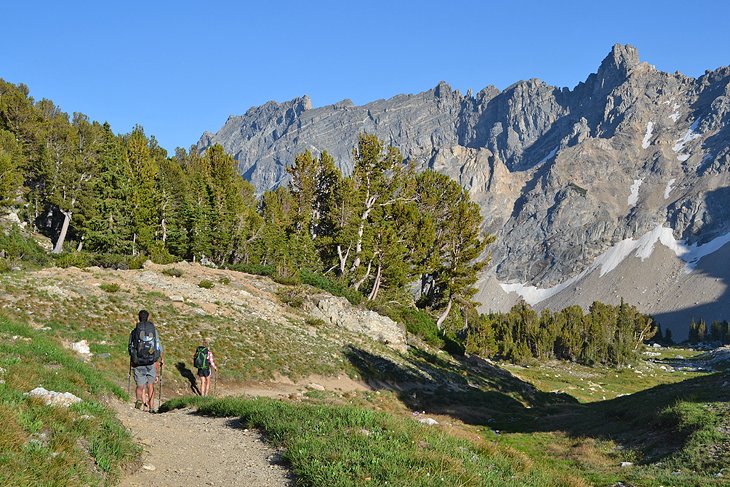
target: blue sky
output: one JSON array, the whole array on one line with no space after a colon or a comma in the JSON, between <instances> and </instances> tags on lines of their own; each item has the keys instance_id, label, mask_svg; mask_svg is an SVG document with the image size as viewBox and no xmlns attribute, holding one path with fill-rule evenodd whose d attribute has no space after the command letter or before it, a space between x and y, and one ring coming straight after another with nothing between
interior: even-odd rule
<instances>
[{"instance_id":1,"label":"blue sky","mask_svg":"<svg viewBox=\"0 0 730 487\"><path fill-rule=\"evenodd\" d=\"M270 100L285 101L308 93L315 108L350 97L357 105L403 93L415 93L429 89L442 80L464 92L471 87L475 92L490 84L502 89L516 81L536 77L554 85L572 87L596 69L615 42L634 44L641 57L661 70L699 76L706 70L730 64L730 37L725 26L730 15L730 2L720 1L510 1L335 1L223 2L153 1L68 2L23 0L0 5L0 77L11 82L28 84L35 99L51 98L66 112L82 111L95 120L108 121L116 132L128 132L137 123L169 150L194 144L204 130L217 131L228 117Z\"/></svg>"}]
</instances>

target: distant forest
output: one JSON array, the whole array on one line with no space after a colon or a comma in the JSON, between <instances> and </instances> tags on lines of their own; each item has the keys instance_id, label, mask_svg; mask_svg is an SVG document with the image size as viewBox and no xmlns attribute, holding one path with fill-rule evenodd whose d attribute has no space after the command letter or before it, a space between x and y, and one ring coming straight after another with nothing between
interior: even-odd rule
<instances>
[{"instance_id":1,"label":"distant forest","mask_svg":"<svg viewBox=\"0 0 730 487\"><path fill-rule=\"evenodd\" d=\"M620 365L633 358L644 339L653 335L650 320L628 305L613 307L596 303L585 317L579 307L539 316L524 303L505 314L478 315L473 298L478 273L489 263L487 247L495 237L483 234L480 210L458 183L433 171L416 172L395 149L372 135L362 133L353 152L353 173L345 176L329 153L299 153L288 169L290 184L256 195L253 186L241 177L236 161L217 144L204 151L177 149L172 157L138 126L128 134L115 134L108 123L99 123L78 112L70 117L49 100L34 101L25 85L16 85L0 80L0 210L12 210L22 222L53 239L57 262L69 265L128 265L148 258L161 264L184 260L270 273L283 282L300 282L304 271L319 287L347 289L340 294L352 296L408 325L416 333L438 342L448 334L470 353L516 361L531 357Z\"/></svg>"}]
</instances>

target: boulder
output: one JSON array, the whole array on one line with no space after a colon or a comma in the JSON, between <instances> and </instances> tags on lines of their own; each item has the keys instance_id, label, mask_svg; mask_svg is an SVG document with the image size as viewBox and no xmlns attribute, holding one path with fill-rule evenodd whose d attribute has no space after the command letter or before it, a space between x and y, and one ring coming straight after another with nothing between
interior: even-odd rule
<instances>
[{"instance_id":1,"label":"boulder","mask_svg":"<svg viewBox=\"0 0 730 487\"><path fill-rule=\"evenodd\" d=\"M405 328L391 319L369 310L363 310L353 307L345 298L332 296L319 298L311 311L312 315L325 321L357 333L361 333L386 345L400 352L405 352L407 349Z\"/></svg>"},{"instance_id":2,"label":"boulder","mask_svg":"<svg viewBox=\"0 0 730 487\"><path fill-rule=\"evenodd\" d=\"M69 392L62 393L54 391L49 391L42 387L37 387L26 394L27 396L41 399L46 405L49 405L61 407L68 407L71 405L82 401L82 399Z\"/></svg>"}]
</instances>

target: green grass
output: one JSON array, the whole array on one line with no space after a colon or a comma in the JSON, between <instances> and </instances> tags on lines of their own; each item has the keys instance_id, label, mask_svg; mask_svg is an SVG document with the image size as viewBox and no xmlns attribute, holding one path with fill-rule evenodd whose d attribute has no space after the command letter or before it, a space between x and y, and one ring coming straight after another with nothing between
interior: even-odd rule
<instances>
[{"instance_id":1,"label":"green grass","mask_svg":"<svg viewBox=\"0 0 730 487\"><path fill-rule=\"evenodd\" d=\"M305 486L397 485L402 486L536 486L585 485L580 479L557 471L536 466L524 455L510 448L498 447L486 441L473 442L451 436L437 427L423 425L414 420L355 406L293 403L268 399L227 398L218 400L207 400L195 397L178 399L165 403L161 409L166 410L193 405L203 414L228 417L239 416L246 425L261 429L274 445L284 448L283 456L297 477L297 484Z\"/></svg>"},{"instance_id":2,"label":"green grass","mask_svg":"<svg viewBox=\"0 0 730 487\"><path fill-rule=\"evenodd\" d=\"M534 469L564 472L569 479L584 478L594 485L612 485L620 481L634 485L714 485L722 483L714 476L729 460L721 455L729 449L730 413L721 392L729 387L715 376L689 371L668 371L680 357L690 358L698 352L672 348L650 350L661 353L631 368L611 369L553 362L527 367L498 365L475 357L453 357L445 353L413 349L406 355L395 354L384 347L322 321L314 321L301 309L286 307L287 320L277 322L253 317L246 303L234 309L221 298L215 315L205 302L191 298L188 305L172 302L166 293L145 290L131 280L124 293L103 293L95 285L79 286L64 277L23 271L0 274L0 307L19 320L50 327L48 331L34 333L68 341L88 340L94 356L90 363L96 373L115 375L117 384L126 385L128 359L126 341L140 307L151 310L166 349L165 397L185 394L189 387L178 364L190 367L192 353L202 338L210 338L220 371L218 390L238 387L238 381L267 381L283 375L294 380L316 374L327 376L346 375L364 380L383 394L369 393L357 398L350 395L315 391L306 394L305 400L330 403L328 407L357 406L361 409L396 412L396 416L409 416L415 410L440 415L439 421L478 430L488 444ZM282 287L257 278L263 296L288 292L296 299L305 286ZM249 289L252 277L231 275L226 291ZM312 449L302 462L338 453ZM22 431L33 431L38 420L22 416ZM104 271L94 271L92 282L106 281ZM305 428L309 418L292 413L292 423L302 420ZM617 466L623 460L636 464L627 470ZM299 433L295 432L281 444L288 447ZM356 467L366 457L353 453ZM449 467L456 457L439 457ZM195 286L202 277L187 278ZM349 443L335 443L347 452ZM44 446L32 441L31 449ZM220 278L207 276L218 285ZM517 478L526 473L518 469Z\"/></svg>"},{"instance_id":3,"label":"green grass","mask_svg":"<svg viewBox=\"0 0 730 487\"><path fill-rule=\"evenodd\" d=\"M0 387L0 423L4 426L0 438L0 485L112 485L118 480L125 465L135 461L139 454L139 449L111 411L100 402L104 396L115 395L124 399L125 392L102 374L56 344L54 340L24 325L0 317L0 365L4 370ZM68 408L47 406L38 400L28 398L23 394L39 386L59 392L70 392L84 400Z\"/></svg>"},{"instance_id":4,"label":"green grass","mask_svg":"<svg viewBox=\"0 0 730 487\"><path fill-rule=\"evenodd\" d=\"M522 366L506 363L502 365L516 376L535 385L542 391L567 393L583 402L589 402L607 400L648 389L660 384L674 383L707 374L693 371L675 370L671 365L678 357L691 358L699 353L688 349L666 348L650 361L644 360L629 368L611 368L599 366L593 367L562 361L552 361L544 363L535 362L530 366Z\"/></svg>"},{"instance_id":5,"label":"green grass","mask_svg":"<svg viewBox=\"0 0 730 487\"><path fill-rule=\"evenodd\" d=\"M715 373L673 383L658 385L633 394L606 401L599 401L586 404L568 404L540 412L540 423L530 424L501 425L507 433L503 437L509 444L548 464L562 459L581 469L590 480L599 485L611 485L619 481L642 486L676 485L689 486L721 485L727 481L715 476L730 464L730 391L727 387L730 377L723 373ZM570 451L570 443L586 440L593 441L593 447L574 456ZM536 447L535 443L550 437L550 448ZM629 461L636 464L629 469L618 468L620 461Z\"/></svg>"},{"instance_id":6,"label":"green grass","mask_svg":"<svg viewBox=\"0 0 730 487\"><path fill-rule=\"evenodd\" d=\"M104 291L108 293L114 293L119 291L120 290L120 286L118 284L114 283L103 283L98 287Z\"/></svg>"}]
</instances>

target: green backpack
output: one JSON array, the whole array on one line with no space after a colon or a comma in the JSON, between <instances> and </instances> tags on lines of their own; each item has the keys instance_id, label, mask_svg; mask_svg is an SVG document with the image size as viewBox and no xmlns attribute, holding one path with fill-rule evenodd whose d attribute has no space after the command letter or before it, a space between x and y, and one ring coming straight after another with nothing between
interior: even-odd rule
<instances>
[{"instance_id":1,"label":"green backpack","mask_svg":"<svg viewBox=\"0 0 730 487\"><path fill-rule=\"evenodd\" d=\"M194 367L205 370L209 368L208 355L208 349L203 346L198 346L195 353L194 358Z\"/></svg>"}]
</instances>

